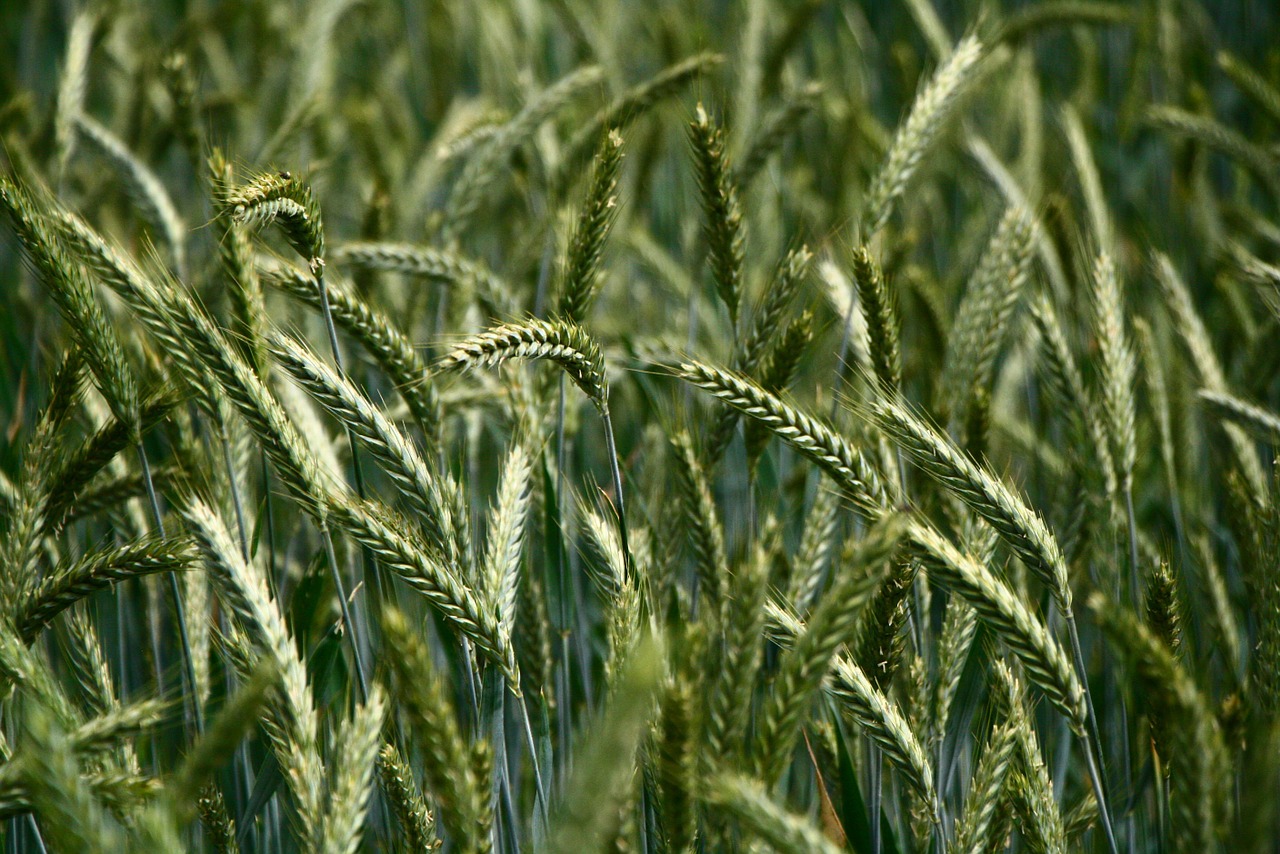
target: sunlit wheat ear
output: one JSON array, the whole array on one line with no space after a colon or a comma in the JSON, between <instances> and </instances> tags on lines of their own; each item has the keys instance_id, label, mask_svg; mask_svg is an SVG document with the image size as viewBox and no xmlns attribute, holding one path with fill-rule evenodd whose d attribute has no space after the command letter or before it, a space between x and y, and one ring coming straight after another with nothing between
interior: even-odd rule
<instances>
[{"instance_id":1,"label":"sunlit wheat ear","mask_svg":"<svg viewBox=\"0 0 1280 854\"><path fill-rule=\"evenodd\" d=\"M533 462L531 455L521 443L515 442L506 458L496 500L490 510L487 532L488 540L484 563L485 592L490 599L506 632L510 635L514 629L518 593L524 556L525 530L531 506Z\"/></svg>"},{"instance_id":2,"label":"sunlit wheat ear","mask_svg":"<svg viewBox=\"0 0 1280 854\"><path fill-rule=\"evenodd\" d=\"M256 229L277 225L290 244L315 269L317 264L322 265L325 254L325 236L319 208L309 185L289 172L259 173L242 185L228 191L223 202L223 207L235 221Z\"/></svg>"},{"instance_id":3,"label":"sunlit wheat ear","mask_svg":"<svg viewBox=\"0 0 1280 854\"><path fill-rule=\"evenodd\" d=\"M1015 748L1008 786L1009 796L1020 824L1019 831L1037 851L1065 853L1068 849L1063 819L1055 796L1053 784L1045 764L1021 684L1002 661L994 661L993 670L999 684L997 698L1008 717L1008 724L1014 731Z\"/></svg>"},{"instance_id":4,"label":"sunlit wheat ear","mask_svg":"<svg viewBox=\"0 0 1280 854\"><path fill-rule=\"evenodd\" d=\"M975 389L986 390L992 381L991 376L996 358L1031 272L1037 234L1035 223L1024 209L1011 205L1000 219L975 270L968 281L947 340L945 365L937 387L953 419L964 419Z\"/></svg>"},{"instance_id":5,"label":"sunlit wheat ear","mask_svg":"<svg viewBox=\"0 0 1280 854\"><path fill-rule=\"evenodd\" d=\"M597 341L574 323L530 319L520 323L505 324L471 337L457 345L439 364L439 370L467 370L479 367L497 365L512 359L545 359L558 365L600 409L607 409L608 392L603 356Z\"/></svg>"},{"instance_id":6,"label":"sunlit wheat ear","mask_svg":"<svg viewBox=\"0 0 1280 854\"><path fill-rule=\"evenodd\" d=\"M460 545L454 541L448 516L450 512L439 483L413 442L361 392L309 349L293 338L277 333L271 339L271 352L289 374L331 414L339 420L369 451L415 513L416 518L428 534L432 546L454 563L461 561Z\"/></svg>"},{"instance_id":7,"label":"sunlit wheat ear","mask_svg":"<svg viewBox=\"0 0 1280 854\"><path fill-rule=\"evenodd\" d=\"M623 154L623 139L617 131L611 130L601 143L586 196L571 238L563 271L558 313L564 320L579 324L584 323L599 291L603 250L618 208L617 188L619 171Z\"/></svg>"},{"instance_id":8,"label":"sunlit wheat ear","mask_svg":"<svg viewBox=\"0 0 1280 854\"><path fill-rule=\"evenodd\" d=\"M472 294L486 313L495 319L509 319L518 313L517 300L509 284L478 260L466 257L456 251L418 244L358 241L337 245L329 256L334 265L352 267L358 270L372 270L401 273L452 286L465 295Z\"/></svg>"},{"instance_id":9,"label":"sunlit wheat ear","mask_svg":"<svg viewBox=\"0 0 1280 854\"><path fill-rule=\"evenodd\" d=\"M886 398L871 405L871 412L876 421L895 442L910 454L915 462L989 523L1049 588L1066 614L1071 613L1072 598L1065 559L1058 544L1041 517L997 477L971 460L950 440L929 426L902 402Z\"/></svg>"},{"instance_id":10,"label":"sunlit wheat ear","mask_svg":"<svg viewBox=\"0 0 1280 854\"><path fill-rule=\"evenodd\" d=\"M319 754L318 723L305 666L298 655L294 640L261 575L243 561L239 548L219 514L197 498L184 511L217 593L235 617L244 632L225 639L229 653L250 656L242 662L245 670L251 672L257 659L265 659L278 675L279 685L264 723L266 732L282 768L305 840L320 841L324 799L323 764Z\"/></svg>"},{"instance_id":11,"label":"sunlit wheat ear","mask_svg":"<svg viewBox=\"0 0 1280 854\"><path fill-rule=\"evenodd\" d=\"M441 845L436 833L434 819L413 779L411 769L407 766L394 746L387 744L380 749L377 759L377 769L381 786L388 804L398 823L409 851L433 851Z\"/></svg>"},{"instance_id":12,"label":"sunlit wheat ear","mask_svg":"<svg viewBox=\"0 0 1280 854\"><path fill-rule=\"evenodd\" d=\"M398 707L404 716L418 747L427 759L422 766L426 788L439 806L441 823L462 850L488 850L488 826L483 823L488 815L489 781L474 762L471 747L463 738L447 688L422 641L411 630L403 614L393 608L382 613L382 626L389 648L398 651L389 661Z\"/></svg>"},{"instance_id":13,"label":"sunlit wheat ear","mask_svg":"<svg viewBox=\"0 0 1280 854\"><path fill-rule=\"evenodd\" d=\"M953 111L960 97L976 77L976 70L985 48L975 36L969 36L959 43L949 57L917 95L910 112L896 132L884 161L871 184L864 199L861 220L863 241L868 240L886 224L898 198L902 196L908 184Z\"/></svg>"},{"instance_id":14,"label":"sunlit wheat ear","mask_svg":"<svg viewBox=\"0 0 1280 854\"><path fill-rule=\"evenodd\" d=\"M1015 727L1005 722L993 729L987 739L983 753L977 764L957 827L954 851L962 852L980 852L990 850L1002 843L1007 830L1000 827L1007 798L1006 788L1017 743Z\"/></svg>"},{"instance_id":15,"label":"sunlit wheat ear","mask_svg":"<svg viewBox=\"0 0 1280 854\"><path fill-rule=\"evenodd\" d=\"M187 267L186 239L187 227L165 187L153 170L143 162L110 130L86 114L76 115L76 126L79 134L92 144L118 174L132 202L162 241L176 274L185 279Z\"/></svg>"},{"instance_id":16,"label":"sunlit wheat ear","mask_svg":"<svg viewBox=\"0 0 1280 854\"><path fill-rule=\"evenodd\" d=\"M1103 407L1112 441L1113 454L1122 491L1130 491L1136 457L1136 438L1134 390L1136 379L1136 359L1125 328L1125 314L1119 278L1114 260L1104 252L1097 259L1092 276L1103 391Z\"/></svg>"},{"instance_id":17,"label":"sunlit wheat ear","mask_svg":"<svg viewBox=\"0 0 1280 854\"><path fill-rule=\"evenodd\" d=\"M376 755L387 706L385 694L380 686L374 685L370 691L368 700L354 709L351 717L340 724L335 734L336 747L329 765L328 795L329 803L322 827L323 845L317 850L332 854L353 854L359 847L373 786Z\"/></svg>"},{"instance_id":18,"label":"sunlit wheat ear","mask_svg":"<svg viewBox=\"0 0 1280 854\"><path fill-rule=\"evenodd\" d=\"M364 501L334 493L331 497L333 517L340 520L346 533L374 553L382 564L424 597L450 623L464 636L470 639L501 672L513 691L519 694L519 670L510 636L499 620L498 615L457 573L457 567L446 566L415 536L393 510L376 501Z\"/></svg>"},{"instance_id":19,"label":"sunlit wheat ear","mask_svg":"<svg viewBox=\"0 0 1280 854\"><path fill-rule=\"evenodd\" d=\"M1082 730L1087 717L1083 688L1067 656L1050 635L1043 622L1001 581L927 525L914 523L909 538L919 546L920 554L932 578L961 596L977 611L979 616L1023 663L1031 680L1066 717L1074 729Z\"/></svg>"},{"instance_id":20,"label":"sunlit wheat ear","mask_svg":"<svg viewBox=\"0 0 1280 854\"><path fill-rule=\"evenodd\" d=\"M705 390L750 418L761 422L780 438L795 448L829 474L859 508L872 515L878 515L889 502L882 478L862 452L816 419L785 403L777 396L761 388L754 382L735 373L696 362L681 364L676 373L680 378Z\"/></svg>"}]
</instances>

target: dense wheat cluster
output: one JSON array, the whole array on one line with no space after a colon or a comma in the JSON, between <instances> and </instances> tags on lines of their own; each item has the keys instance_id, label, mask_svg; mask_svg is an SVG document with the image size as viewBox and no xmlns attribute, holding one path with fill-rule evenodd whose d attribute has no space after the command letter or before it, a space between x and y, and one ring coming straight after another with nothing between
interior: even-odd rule
<instances>
[{"instance_id":1,"label":"dense wheat cluster","mask_svg":"<svg viewBox=\"0 0 1280 854\"><path fill-rule=\"evenodd\" d=\"M0 0L0 845L4 852L598 852L1280 852L1280 372L1280 62L1271 44L1280 15L1269 3L769 0L379 2L344 0Z\"/></svg>"}]
</instances>

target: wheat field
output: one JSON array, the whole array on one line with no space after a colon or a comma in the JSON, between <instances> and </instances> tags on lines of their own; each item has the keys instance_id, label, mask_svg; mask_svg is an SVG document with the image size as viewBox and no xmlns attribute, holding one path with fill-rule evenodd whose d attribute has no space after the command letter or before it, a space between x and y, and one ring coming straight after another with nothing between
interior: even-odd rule
<instances>
[{"instance_id":1,"label":"wheat field","mask_svg":"<svg viewBox=\"0 0 1280 854\"><path fill-rule=\"evenodd\" d=\"M4 852L862 852L1280 852L1280 219L1280 12L1264 1L669 0L665 2L278 0L18 0L0 8L0 842Z\"/></svg>"}]
</instances>

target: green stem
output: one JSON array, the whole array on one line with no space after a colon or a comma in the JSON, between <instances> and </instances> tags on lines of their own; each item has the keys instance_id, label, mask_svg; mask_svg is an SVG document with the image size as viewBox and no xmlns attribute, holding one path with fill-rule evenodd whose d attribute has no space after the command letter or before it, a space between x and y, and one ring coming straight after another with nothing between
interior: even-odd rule
<instances>
[{"instance_id":1,"label":"green stem","mask_svg":"<svg viewBox=\"0 0 1280 854\"><path fill-rule=\"evenodd\" d=\"M1099 815L1107 840L1111 854L1119 854L1111 817L1109 812L1101 770L1101 741L1077 629L1075 618L1070 608L1066 607L1063 614L1067 624L1076 669L1080 677L1087 708L1088 730L1080 735L1082 742L1091 782L1098 805ZM1098 752L1095 760L1095 748Z\"/></svg>"}]
</instances>

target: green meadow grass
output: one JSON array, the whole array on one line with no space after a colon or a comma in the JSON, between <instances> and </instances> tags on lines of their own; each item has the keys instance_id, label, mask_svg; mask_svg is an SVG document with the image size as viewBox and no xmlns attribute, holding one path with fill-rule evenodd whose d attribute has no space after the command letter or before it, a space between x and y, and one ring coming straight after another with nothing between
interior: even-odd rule
<instances>
[{"instance_id":1,"label":"green meadow grass","mask_svg":"<svg viewBox=\"0 0 1280 854\"><path fill-rule=\"evenodd\" d=\"M0 835L5 852L543 852L1272 852L1280 850L1280 478L1280 56L1270 43L1280 17L1266 2L695 2L161 2L29 0L0 10Z\"/></svg>"}]
</instances>

